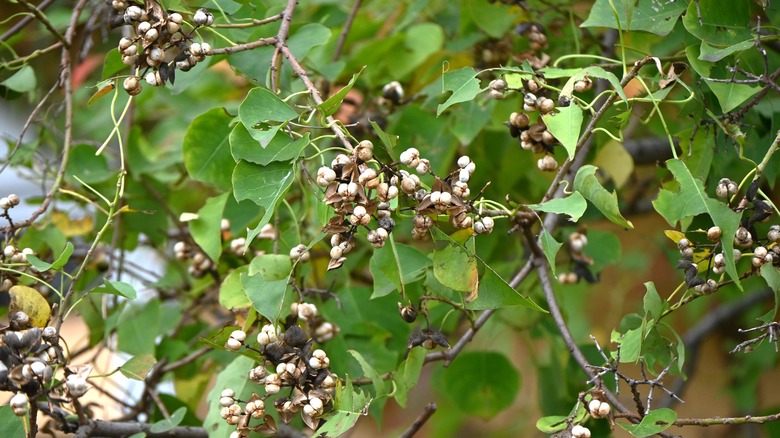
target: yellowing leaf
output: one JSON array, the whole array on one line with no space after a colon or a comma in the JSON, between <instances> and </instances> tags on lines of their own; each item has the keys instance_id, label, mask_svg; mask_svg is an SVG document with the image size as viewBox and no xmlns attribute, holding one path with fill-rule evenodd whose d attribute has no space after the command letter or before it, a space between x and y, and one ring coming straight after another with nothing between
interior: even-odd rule
<instances>
[{"instance_id":1,"label":"yellowing leaf","mask_svg":"<svg viewBox=\"0 0 780 438\"><path fill-rule=\"evenodd\" d=\"M94 219L90 216L84 216L83 218L75 219L71 219L66 213L59 211L55 211L52 215L52 222L66 237L83 236L94 230Z\"/></svg>"},{"instance_id":2,"label":"yellowing leaf","mask_svg":"<svg viewBox=\"0 0 780 438\"><path fill-rule=\"evenodd\" d=\"M665 229L664 234L676 244L677 243L682 239L685 238L685 234L681 232L674 230L666 230Z\"/></svg>"},{"instance_id":3,"label":"yellowing leaf","mask_svg":"<svg viewBox=\"0 0 780 438\"><path fill-rule=\"evenodd\" d=\"M115 89L115 83L112 81L102 87L92 95L88 102L88 106L93 104L97 100L109 93Z\"/></svg>"},{"instance_id":4,"label":"yellowing leaf","mask_svg":"<svg viewBox=\"0 0 780 438\"><path fill-rule=\"evenodd\" d=\"M45 298L36 290L30 287L21 285L16 285L11 287L9 292L10 296L9 313L23 312L29 316L31 323L34 327L45 327L51 316L51 309L49 304Z\"/></svg>"},{"instance_id":5,"label":"yellowing leaf","mask_svg":"<svg viewBox=\"0 0 780 438\"><path fill-rule=\"evenodd\" d=\"M604 145L598 152L594 160L593 164L604 171L612 180L617 189L623 187L628 181L634 169L634 162L631 156L619 142L612 140Z\"/></svg>"}]
</instances>

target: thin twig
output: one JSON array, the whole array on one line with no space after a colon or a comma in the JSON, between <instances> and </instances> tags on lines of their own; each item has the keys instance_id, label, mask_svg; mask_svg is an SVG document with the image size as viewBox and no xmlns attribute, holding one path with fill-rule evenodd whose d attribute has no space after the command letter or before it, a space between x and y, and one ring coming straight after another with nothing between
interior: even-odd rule
<instances>
[{"instance_id":1,"label":"thin twig","mask_svg":"<svg viewBox=\"0 0 780 438\"><path fill-rule=\"evenodd\" d=\"M46 28L55 38L59 40L67 47L69 47L72 41L72 36L71 38L67 38L63 35L55 28L53 26L46 16L43 14L42 9L36 7L25 0L19 0L19 3L31 12ZM70 33L71 29L69 26L68 30Z\"/></svg>"},{"instance_id":2,"label":"thin twig","mask_svg":"<svg viewBox=\"0 0 780 438\"><path fill-rule=\"evenodd\" d=\"M331 61L335 62L339 59L343 50L346 39L351 28L355 18L362 3L362 0L355 0L355 1L340 34L337 44L332 57Z\"/></svg>"},{"instance_id":3,"label":"thin twig","mask_svg":"<svg viewBox=\"0 0 780 438\"><path fill-rule=\"evenodd\" d=\"M213 24L212 27L215 28L245 28L263 25L280 20L284 15L281 13L262 19L253 19L249 22L233 23Z\"/></svg>"},{"instance_id":4,"label":"thin twig","mask_svg":"<svg viewBox=\"0 0 780 438\"><path fill-rule=\"evenodd\" d=\"M24 17L18 22L0 36L0 42L6 41L25 27L37 17L33 14ZM45 0L39 4L36 9L42 12L52 4L55 0Z\"/></svg>"},{"instance_id":5,"label":"thin twig","mask_svg":"<svg viewBox=\"0 0 780 438\"><path fill-rule=\"evenodd\" d=\"M153 424L134 421L128 422L113 422L98 420L89 420L88 424L80 426L74 437L75 438L100 437L118 438L137 434L144 433L146 437L153 438L164 437L173 438L177 437L196 438L208 438L208 434L205 428L189 426L178 426L164 432L152 432Z\"/></svg>"},{"instance_id":6,"label":"thin twig","mask_svg":"<svg viewBox=\"0 0 780 438\"><path fill-rule=\"evenodd\" d=\"M0 169L0 173L2 173L12 161L16 153L20 148L27 130L35 117L55 91L59 88L59 84L55 83L41 99L32 111L28 117L11 152L9 154L7 160Z\"/></svg>"},{"instance_id":7,"label":"thin twig","mask_svg":"<svg viewBox=\"0 0 780 438\"><path fill-rule=\"evenodd\" d=\"M212 55L231 54L255 49L259 47L275 45L277 41L276 37L271 37L267 38L262 38L258 40L253 42L220 48L212 49L211 53Z\"/></svg>"},{"instance_id":8,"label":"thin twig","mask_svg":"<svg viewBox=\"0 0 780 438\"><path fill-rule=\"evenodd\" d=\"M429 403L424 409L423 411L414 421L409 427L409 428L402 433L398 438L410 438L414 436L424 425L431 416L436 412L437 408L437 403Z\"/></svg>"}]
</instances>

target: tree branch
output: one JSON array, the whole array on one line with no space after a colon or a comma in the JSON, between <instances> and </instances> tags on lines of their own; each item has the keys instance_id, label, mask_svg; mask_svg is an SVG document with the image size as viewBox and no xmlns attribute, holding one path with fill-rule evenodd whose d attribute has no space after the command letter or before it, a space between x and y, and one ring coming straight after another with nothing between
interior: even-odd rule
<instances>
[{"instance_id":1,"label":"tree branch","mask_svg":"<svg viewBox=\"0 0 780 438\"><path fill-rule=\"evenodd\" d=\"M78 430L75 434L74 438L86 438L91 437L120 438L129 436L134 434L143 433L150 438L174 438L178 437L187 438L208 438L208 434L206 430L200 427L184 426L175 427L167 431L158 433L152 431L152 424L136 422L113 422L98 420L89 420L88 424L80 426Z\"/></svg>"},{"instance_id":2,"label":"tree branch","mask_svg":"<svg viewBox=\"0 0 780 438\"><path fill-rule=\"evenodd\" d=\"M351 28L355 18L362 3L362 0L356 0L349 14L342 30L339 37L337 44L332 57L331 61L335 62L340 58L346 39Z\"/></svg>"},{"instance_id":3,"label":"tree branch","mask_svg":"<svg viewBox=\"0 0 780 438\"><path fill-rule=\"evenodd\" d=\"M414 421L409 427L409 428L400 435L399 438L410 438L414 436L424 425L431 416L436 412L437 408L436 403L429 403L424 409L424 410Z\"/></svg>"}]
</instances>

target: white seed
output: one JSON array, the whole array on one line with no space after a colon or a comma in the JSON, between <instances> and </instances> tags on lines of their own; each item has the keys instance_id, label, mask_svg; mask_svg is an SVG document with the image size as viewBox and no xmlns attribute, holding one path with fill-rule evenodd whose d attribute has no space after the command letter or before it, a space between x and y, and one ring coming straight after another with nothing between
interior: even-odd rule
<instances>
[{"instance_id":1,"label":"white seed","mask_svg":"<svg viewBox=\"0 0 780 438\"><path fill-rule=\"evenodd\" d=\"M158 86L162 85L162 80L159 71L151 71L146 74L145 79L148 84L152 86Z\"/></svg>"},{"instance_id":2,"label":"white seed","mask_svg":"<svg viewBox=\"0 0 780 438\"><path fill-rule=\"evenodd\" d=\"M163 62L165 59L165 51L158 47L156 47L151 50L149 54L149 58L157 62Z\"/></svg>"},{"instance_id":3,"label":"white seed","mask_svg":"<svg viewBox=\"0 0 780 438\"><path fill-rule=\"evenodd\" d=\"M242 345L242 342L235 339L231 337L227 341L225 345L225 348L230 351L236 351L240 349Z\"/></svg>"},{"instance_id":4,"label":"white seed","mask_svg":"<svg viewBox=\"0 0 780 438\"><path fill-rule=\"evenodd\" d=\"M466 168L459 170L458 181L465 183L466 183L470 180L471 174Z\"/></svg>"},{"instance_id":5,"label":"white seed","mask_svg":"<svg viewBox=\"0 0 780 438\"><path fill-rule=\"evenodd\" d=\"M124 37L120 39L118 46L118 50L120 51L124 51L129 47L134 45L133 41L128 38Z\"/></svg>"},{"instance_id":6,"label":"white seed","mask_svg":"<svg viewBox=\"0 0 780 438\"><path fill-rule=\"evenodd\" d=\"M181 14L176 12L169 14L168 19L170 21L177 24L182 24L183 22L183 18Z\"/></svg>"},{"instance_id":7,"label":"white seed","mask_svg":"<svg viewBox=\"0 0 780 438\"><path fill-rule=\"evenodd\" d=\"M126 8L125 11L124 18L126 23L139 20L143 14L143 10L139 7L134 5Z\"/></svg>"},{"instance_id":8,"label":"white seed","mask_svg":"<svg viewBox=\"0 0 780 438\"><path fill-rule=\"evenodd\" d=\"M419 158L419 151L415 148L410 148L402 152L399 159L401 163L412 166L411 165L413 161Z\"/></svg>"},{"instance_id":9,"label":"white seed","mask_svg":"<svg viewBox=\"0 0 780 438\"><path fill-rule=\"evenodd\" d=\"M596 399L592 399L588 404L588 409L591 414L595 412L598 412L598 410L601 404L601 401Z\"/></svg>"},{"instance_id":10,"label":"white seed","mask_svg":"<svg viewBox=\"0 0 780 438\"><path fill-rule=\"evenodd\" d=\"M246 333L242 330L235 330L230 334L230 338L238 340L239 342L243 342L246 338Z\"/></svg>"},{"instance_id":11,"label":"white seed","mask_svg":"<svg viewBox=\"0 0 780 438\"><path fill-rule=\"evenodd\" d=\"M471 161L470 157L464 155L458 158L457 165L461 168L465 168Z\"/></svg>"},{"instance_id":12,"label":"white seed","mask_svg":"<svg viewBox=\"0 0 780 438\"><path fill-rule=\"evenodd\" d=\"M147 21L142 21L144 22L141 22L137 25L136 30L138 35L144 35L147 31L151 29L151 25L152 24Z\"/></svg>"},{"instance_id":13,"label":"white seed","mask_svg":"<svg viewBox=\"0 0 780 438\"><path fill-rule=\"evenodd\" d=\"M14 414L18 416L23 416L27 413L28 409L29 399L27 395L21 392L17 392L11 399L9 403L12 409Z\"/></svg>"},{"instance_id":14,"label":"white seed","mask_svg":"<svg viewBox=\"0 0 780 438\"><path fill-rule=\"evenodd\" d=\"M156 41L159 36L159 32L155 28L151 28L145 33L143 35L144 40L148 43L150 43Z\"/></svg>"},{"instance_id":15,"label":"white seed","mask_svg":"<svg viewBox=\"0 0 780 438\"><path fill-rule=\"evenodd\" d=\"M123 55L129 57L137 55L138 51L138 47L135 45L130 45L129 47L125 48L122 52Z\"/></svg>"},{"instance_id":16,"label":"white seed","mask_svg":"<svg viewBox=\"0 0 780 438\"><path fill-rule=\"evenodd\" d=\"M138 58L137 55L129 56L123 55L121 59L122 63L126 65L132 65L136 64Z\"/></svg>"},{"instance_id":17,"label":"white seed","mask_svg":"<svg viewBox=\"0 0 780 438\"><path fill-rule=\"evenodd\" d=\"M193 22L198 25L209 26L213 23L214 18L212 14L208 10L204 8L199 8L196 12L193 17Z\"/></svg>"}]
</instances>

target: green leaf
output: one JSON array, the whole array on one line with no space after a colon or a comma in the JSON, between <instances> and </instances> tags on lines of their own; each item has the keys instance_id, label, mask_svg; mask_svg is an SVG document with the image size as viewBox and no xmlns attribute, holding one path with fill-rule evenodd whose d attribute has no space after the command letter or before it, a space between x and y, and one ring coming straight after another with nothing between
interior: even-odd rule
<instances>
[{"instance_id":1,"label":"green leaf","mask_svg":"<svg viewBox=\"0 0 780 438\"><path fill-rule=\"evenodd\" d=\"M625 334L620 335L613 332L613 342L617 342L621 345L620 354L620 363L631 363L635 362L640 358L642 346L642 338L643 332L642 328L633 329L627 330Z\"/></svg>"},{"instance_id":2,"label":"green leaf","mask_svg":"<svg viewBox=\"0 0 780 438\"><path fill-rule=\"evenodd\" d=\"M558 113L544 114L542 117L548 129L553 135L564 147L567 152L569 159L573 159L577 142L580 136L581 127L583 119L582 110L577 106L573 104L566 107L558 107Z\"/></svg>"},{"instance_id":3,"label":"green leaf","mask_svg":"<svg viewBox=\"0 0 780 438\"><path fill-rule=\"evenodd\" d=\"M226 367L222 371L218 373L215 383L208 395L205 399L208 403L208 412L202 424L210 438L228 438L232 432L236 430L234 425L228 425L220 415L222 407L219 403L220 395L225 388L229 388L234 390L236 394L235 399L248 400L251 396L253 390L256 390L257 385L247 378L247 371L255 366L254 360L244 356L239 355Z\"/></svg>"},{"instance_id":4,"label":"green leaf","mask_svg":"<svg viewBox=\"0 0 780 438\"><path fill-rule=\"evenodd\" d=\"M28 65L27 64L11 76L0 82L0 84L13 91L20 93L25 93L34 90L37 82L34 70Z\"/></svg>"},{"instance_id":5,"label":"green leaf","mask_svg":"<svg viewBox=\"0 0 780 438\"><path fill-rule=\"evenodd\" d=\"M592 272L597 273L601 271L604 267L617 262L621 259L621 240L612 232L608 232L591 229L588 233L588 243L583 250L584 254L593 260L593 264L590 268Z\"/></svg>"},{"instance_id":6,"label":"green leaf","mask_svg":"<svg viewBox=\"0 0 780 438\"><path fill-rule=\"evenodd\" d=\"M127 68L129 67L122 62L122 57L119 50L109 50L104 58L102 72L101 76L101 80L105 80L114 77Z\"/></svg>"},{"instance_id":7,"label":"green leaf","mask_svg":"<svg viewBox=\"0 0 780 438\"><path fill-rule=\"evenodd\" d=\"M143 381L157 361L154 356L147 354L141 354L133 357L124 363L120 368L120 372L126 377L134 380Z\"/></svg>"},{"instance_id":8,"label":"green leaf","mask_svg":"<svg viewBox=\"0 0 780 438\"><path fill-rule=\"evenodd\" d=\"M644 284L646 288L646 293L643 300L645 315L651 317L656 322L658 322L664 310L664 303L657 291L653 282L646 282Z\"/></svg>"},{"instance_id":9,"label":"green leaf","mask_svg":"<svg viewBox=\"0 0 780 438\"><path fill-rule=\"evenodd\" d=\"M568 427L567 421L569 417L567 416L547 416L539 419L536 423L536 428L540 431L544 433L551 434L564 430Z\"/></svg>"},{"instance_id":10,"label":"green leaf","mask_svg":"<svg viewBox=\"0 0 780 438\"><path fill-rule=\"evenodd\" d=\"M433 257L433 273L437 280L443 285L457 291L473 294L477 289L478 281L477 261L475 257L469 253L466 249L459 245L447 243L444 248L435 250Z\"/></svg>"},{"instance_id":11,"label":"green leaf","mask_svg":"<svg viewBox=\"0 0 780 438\"><path fill-rule=\"evenodd\" d=\"M235 167L232 178L234 190L234 196L237 201L248 199L265 209L265 213L256 227L247 234L247 246L267 223L268 224L278 204L292 184L294 177L295 166L287 163L273 162L266 166L257 165L242 160Z\"/></svg>"},{"instance_id":12,"label":"green leaf","mask_svg":"<svg viewBox=\"0 0 780 438\"><path fill-rule=\"evenodd\" d=\"M730 55L736 52L740 52L754 48L757 40L751 39L724 48L716 47L710 45L705 42L702 42L700 48L700 54L698 59L709 62L717 62Z\"/></svg>"},{"instance_id":13,"label":"green leaf","mask_svg":"<svg viewBox=\"0 0 780 438\"><path fill-rule=\"evenodd\" d=\"M432 229L436 240L448 242L465 250L467 254L474 257L481 265L485 269L485 273L481 279L477 297L472 301L466 303L466 308L474 310L481 310L511 306L520 305L539 311L546 312L531 299L518 292L507 283L501 277L491 266L487 264L469 249L463 246L461 242L457 241L436 227ZM486 293L484 297L480 294Z\"/></svg>"},{"instance_id":14,"label":"green leaf","mask_svg":"<svg viewBox=\"0 0 780 438\"><path fill-rule=\"evenodd\" d=\"M280 280L285 279L290 275L292 268L292 263L290 257L284 254L263 254L254 257L249 266L248 275L252 276L259 274L266 280Z\"/></svg>"},{"instance_id":15,"label":"green leaf","mask_svg":"<svg viewBox=\"0 0 780 438\"><path fill-rule=\"evenodd\" d=\"M396 135L387 134L376 122L369 120L369 122L377 135L389 152L393 151L396 145L398 140L398 136Z\"/></svg>"},{"instance_id":16,"label":"green leaf","mask_svg":"<svg viewBox=\"0 0 780 438\"><path fill-rule=\"evenodd\" d=\"M155 339L158 335L159 328L163 322L161 316L161 305L159 300L152 300L142 306L135 306L125 311L120 315L117 327L117 332L118 346L120 350L126 353L134 355L147 354L154 354L156 347Z\"/></svg>"},{"instance_id":17,"label":"green leaf","mask_svg":"<svg viewBox=\"0 0 780 438\"><path fill-rule=\"evenodd\" d=\"M705 79L704 82L717 98L723 112L726 113L732 111L759 91L762 87L755 85L717 82L709 81ZM693 69L703 78L708 78L727 79L731 76L722 65L710 63L699 59L699 47L695 46L690 46L686 48L686 55Z\"/></svg>"},{"instance_id":18,"label":"green leaf","mask_svg":"<svg viewBox=\"0 0 780 438\"><path fill-rule=\"evenodd\" d=\"M255 310L261 315L268 319L275 324L279 318L285 306L286 300L286 293L288 286L288 278L277 280L265 280L261 274L253 275L243 274L242 272L240 279L245 291Z\"/></svg>"},{"instance_id":19,"label":"green leaf","mask_svg":"<svg viewBox=\"0 0 780 438\"><path fill-rule=\"evenodd\" d=\"M348 84L332 95L320 105L318 107L324 116L330 116L336 113L348 93L352 89L358 78L365 68L365 66L363 66L360 71L354 74Z\"/></svg>"},{"instance_id":20,"label":"green leaf","mask_svg":"<svg viewBox=\"0 0 780 438\"><path fill-rule=\"evenodd\" d=\"M395 391L393 395L396 401L402 408L406 408L407 397L407 393L417 385L427 352L425 349L413 348L409 352L407 357L398 367L396 372L393 377L393 381L395 384Z\"/></svg>"},{"instance_id":21,"label":"green leaf","mask_svg":"<svg viewBox=\"0 0 780 438\"><path fill-rule=\"evenodd\" d=\"M476 77L476 73L474 69L470 67L465 67L458 70L446 72L442 77L442 92L453 91L452 95L442 104L439 104L437 108L437 116L441 115L445 110L454 104L467 101L472 99L481 92L479 80Z\"/></svg>"},{"instance_id":22,"label":"green leaf","mask_svg":"<svg viewBox=\"0 0 780 438\"><path fill-rule=\"evenodd\" d=\"M580 219L587 209L587 203L584 197L578 192L573 192L572 194L564 198L558 198L552 199L542 204L534 204L527 206L533 210L559 214L565 214L569 216L569 220L576 223Z\"/></svg>"},{"instance_id":23,"label":"green leaf","mask_svg":"<svg viewBox=\"0 0 780 438\"><path fill-rule=\"evenodd\" d=\"M616 193L608 191L601 185L595 176L597 168L591 165L585 165L578 171L574 181L574 187L576 191L580 193L598 209L607 219L620 226L626 228L633 228L633 224L624 218L620 213Z\"/></svg>"},{"instance_id":24,"label":"green leaf","mask_svg":"<svg viewBox=\"0 0 780 438\"><path fill-rule=\"evenodd\" d=\"M348 353L352 355L358 362L366 377L370 379L375 389L375 394L374 399L379 398L388 394L387 386L380 375L365 359L360 353L354 350L348 350Z\"/></svg>"},{"instance_id":25,"label":"green leaf","mask_svg":"<svg viewBox=\"0 0 780 438\"><path fill-rule=\"evenodd\" d=\"M422 253L407 245L396 243L392 240L387 245L374 251L369 264L370 270L374 278L374 285L372 298L378 298L389 294L395 290L404 291L404 285L422 279L431 261Z\"/></svg>"},{"instance_id":26,"label":"green leaf","mask_svg":"<svg viewBox=\"0 0 780 438\"><path fill-rule=\"evenodd\" d=\"M114 281L104 280L103 284L94 288L88 292L91 294L109 294L124 297L132 300L136 298L137 294L133 286L127 283L120 281Z\"/></svg>"},{"instance_id":27,"label":"green leaf","mask_svg":"<svg viewBox=\"0 0 780 438\"><path fill-rule=\"evenodd\" d=\"M442 50L445 40L445 35L441 26L434 22L423 22L411 25L403 33L403 45L394 50L392 54L392 62L386 63L386 67L392 77L402 79L414 72L435 54Z\"/></svg>"},{"instance_id":28,"label":"green leaf","mask_svg":"<svg viewBox=\"0 0 780 438\"><path fill-rule=\"evenodd\" d=\"M556 272L556 261L555 263L556 256L559 250L563 244L556 241L550 233L543 229L540 238L542 245L542 249L547 259L551 269L554 276Z\"/></svg>"},{"instance_id":29,"label":"green leaf","mask_svg":"<svg viewBox=\"0 0 780 438\"><path fill-rule=\"evenodd\" d=\"M150 426L150 433L156 434L169 432L180 424L184 417L187 411L187 407L181 407L174 411L169 418L158 421Z\"/></svg>"},{"instance_id":30,"label":"green leaf","mask_svg":"<svg viewBox=\"0 0 780 438\"><path fill-rule=\"evenodd\" d=\"M750 40L755 41L755 37L751 31L751 27L747 25L751 19L750 2L732 2L728 0L710 0L705 2L690 2L686 13L682 21L686 30L703 42L713 46L728 47L743 41ZM699 21L701 17L701 25Z\"/></svg>"},{"instance_id":31,"label":"green leaf","mask_svg":"<svg viewBox=\"0 0 780 438\"><path fill-rule=\"evenodd\" d=\"M189 222L188 226L193 239L200 247L214 262L218 261L222 251L222 242L221 223L225 206L229 195L228 192L215 197L209 198L197 213L197 218Z\"/></svg>"},{"instance_id":32,"label":"green leaf","mask_svg":"<svg viewBox=\"0 0 780 438\"><path fill-rule=\"evenodd\" d=\"M31 254L26 255L28 262L40 272L44 272L50 270L50 269L57 270L61 269L67 263L75 248L71 242L67 242L65 247L62 252L53 263L50 264L41 260L37 257Z\"/></svg>"},{"instance_id":33,"label":"green leaf","mask_svg":"<svg viewBox=\"0 0 780 438\"><path fill-rule=\"evenodd\" d=\"M468 101L453 113L454 119L451 127L451 131L462 145L468 145L472 143L477 136L490 121L491 119L489 108L484 108L475 101Z\"/></svg>"},{"instance_id":34,"label":"green leaf","mask_svg":"<svg viewBox=\"0 0 780 438\"><path fill-rule=\"evenodd\" d=\"M775 298L775 305L773 310L760 318L765 323L769 323L775 320L780 303L780 269L774 267L770 262L761 266L760 271L761 276L766 282L770 289L774 292Z\"/></svg>"},{"instance_id":35,"label":"green leaf","mask_svg":"<svg viewBox=\"0 0 780 438\"><path fill-rule=\"evenodd\" d=\"M305 133L303 137L294 140L283 132L277 132L267 143L264 147L252 136L243 124L236 124L230 134L229 140L231 148L231 153L235 161L244 160L255 164L266 165L275 161L289 162L298 158L303 150L310 142L310 133Z\"/></svg>"},{"instance_id":36,"label":"green leaf","mask_svg":"<svg viewBox=\"0 0 780 438\"><path fill-rule=\"evenodd\" d=\"M253 88L247 95L245 99L239 107L239 119L250 136L258 142L261 148L266 148L273 139L283 134L279 134L283 124L271 125L267 122L286 122L297 117L297 113L275 94L266 88Z\"/></svg>"},{"instance_id":37,"label":"green leaf","mask_svg":"<svg viewBox=\"0 0 780 438\"><path fill-rule=\"evenodd\" d=\"M244 309L250 307L252 303L249 299L241 281L240 275L248 273L249 265L244 265L230 272L224 279L219 290L219 302L222 307L228 310L239 309Z\"/></svg>"},{"instance_id":38,"label":"green leaf","mask_svg":"<svg viewBox=\"0 0 780 438\"><path fill-rule=\"evenodd\" d=\"M247 129L252 130L257 124L271 121L280 122L285 122L293 119L297 117L297 112L293 109L278 96L269 89L262 87L256 87L249 91L239 107L238 113L238 117L241 122Z\"/></svg>"},{"instance_id":39,"label":"green leaf","mask_svg":"<svg viewBox=\"0 0 780 438\"><path fill-rule=\"evenodd\" d=\"M504 4L499 3L466 1L460 6L466 10L470 17L478 27L492 38L500 39L514 24L522 15L521 10L517 8L512 8Z\"/></svg>"},{"instance_id":40,"label":"green leaf","mask_svg":"<svg viewBox=\"0 0 780 438\"><path fill-rule=\"evenodd\" d=\"M590 66L582 69L571 75L563 87L560 94L571 97L572 95L575 83L585 77L605 79L609 81L613 88L618 94L624 102L627 102L627 97L624 92L619 80L615 74L596 66ZM568 72L571 70L566 70L564 71Z\"/></svg>"},{"instance_id":41,"label":"green leaf","mask_svg":"<svg viewBox=\"0 0 780 438\"><path fill-rule=\"evenodd\" d=\"M6 404L0 407L0 430L2 430L4 438L25 438L27 437L25 426L26 417L19 417L14 414L9 404Z\"/></svg>"},{"instance_id":42,"label":"green leaf","mask_svg":"<svg viewBox=\"0 0 780 438\"><path fill-rule=\"evenodd\" d=\"M476 299L466 304L466 308L472 310L480 310L495 309L520 305L537 310L543 310L528 298L520 294L493 270L484 263L486 269L479 282L478 295Z\"/></svg>"},{"instance_id":43,"label":"green leaf","mask_svg":"<svg viewBox=\"0 0 780 438\"><path fill-rule=\"evenodd\" d=\"M676 226L677 222L704 213L710 216L714 224L720 227L724 236L734 236L739 226L741 215L733 211L726 205L715 199L710 198L706 193L702 182L692 176L684 162L676 159L667 161L667 167L672 173L679 187L678 191L661 190L653 205L657 212L663 216L671 226ZM741 285L735 264L733 252L733 241L732 237L726 237L721 240L724 256L726 260L726 270L729 275L741 289Z\"/></svg>"},{"instance_id":44,"label":"green leaf","mask_svg":"<svg viewBox=\"0 0 780 438\"><path fill-rule=\"evenodd\" d=\"M515 399L521 386L521 375L513 366L504 354L494 352L464 352L448 367L434 370L433 383L434 389L449 401L458 409L467 414L487 420L493 417L511 405Z\"/></svg>"},{"instance_id":45,"label":"green leaf","mask_svg":"<svg viewBox=\"0 0 780 438\"><path fill-rule=\"evenodd\" d=\"M229 125L233 118L221 108L214 108L195 118L186 131L182 145L184 156L185 167L192 178L214 186L222 190L228 190L230 186L230 176L235 163L230 153L229 136L231 129Z\"/></svg>"},{"instance_id":46,"label":"green leaf","mask_svg":"<svg viewBox=\"0 0 780 438\"><path fill-rule=\"evenodd\" d=\"M347 375L345 387L337 386L333 412L331 416L327 417L327 422L317 430L316 438L335 438L345 433L352 428L361 416L367 415L367 411L371 400L361 391L355 390L348 376Z\"/></svg>"},{"instance_id":47,"label":"green leaf","mask_svg":"<svg viewBox=\"0 0 780 438\"><path fill-rule=\"evenodd\" d=\"M87 184L94 184L103 182L115 176L117 172L109 167L106 157L104 155L96 156L95 153L97 149L93 145L80 144L71 149L69 156L67 172L64 178L72 184L78 184L77 178Z\"/></svg>"},{"instance_id":48,"label":"green leaf","mask_svg":"<svg viewBox=\"0 0 780 438\"><path fill-rule=\"evenodd\" d=\"M665 35L671 32L678 18L686 9L686 2L666 2L623 0L613 0L619 21L619 25L609 0L597 0L593 6L587 19L580 26L585 27L605 27L615 29L650 32L659 35Z\"/></svg>"},{"instance_id":49,"label":"green leaf","mask_svg":"<svg viewBox=\"0 0 780 438\"><path fill-rule=\"evenodd\" d=\"M678 415L674 410L666 408L653 410L643 417L639 424L633 424L621 422L616 423L623 429L629 431L634 437L648 437L659 433L672 426Z\"/></svg>"},{"instance_id":50,"label":"green leaf","mask_svg":"<svg viewBox=\"0 0 780 438\"><path fill-rule=\"evenodd\" d=\"M304 25L299 28L288 38L287 43L290 50L298 60L302 61L308 54L312 48L326 44L330 39L332 31L324 25L319 23L310 23Z\"/></svg>"}]
</instances>

